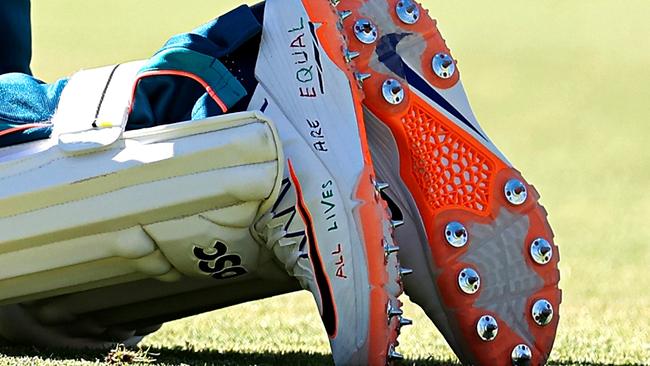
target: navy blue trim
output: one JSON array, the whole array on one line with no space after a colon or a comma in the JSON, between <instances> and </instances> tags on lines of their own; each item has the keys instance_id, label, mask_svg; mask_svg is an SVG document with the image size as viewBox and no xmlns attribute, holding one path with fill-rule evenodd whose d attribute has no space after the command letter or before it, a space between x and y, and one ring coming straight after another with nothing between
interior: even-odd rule
<instances>
[{"instance_id":1,"label":"navy blue trim","mask_svg":"<svg viewBox=\"0 0 650 366\"><path fill-rule=\"evenodd\" d=\"M378 42L375 52L377 54L378 60L394 73L406 80L409 85L424 94L430 99L462 122L480 136L487 140L479 130L460 112L439 93L423 78L414 70L410 68L397 52L396 49L400 41L412 33L392 33L381 37Z\"/></svg>"},{"instance_id":2,"label":"navy blue trim","mask_svg":"<svg viewBox=\"0 0 650 366\"><path fill-rule=\"evenodd\" d=\"M313 223L310 219L310 214L302 199L296 190L297 196L296 208L300 213L306 228L306 239L308 247L307 253L313 269L313 273L318 286L319 293L321 298L322 310L321 318L328 334L331 339L337 332L338 324L336 316L336 310L335 300L333 299L331 286L328 277L327 272L318 253L319 249L315 241L316 235L316 231ZM317 255L312 255L313 252Z\"/></svg>"},{"instance_id":3,"label":"navy blue trim","mask_svg":"<svg viewBox=\"0 0 650 366\"><path fill-rule=\"evenodd\" d=\"M263 105L261 106L260 111L264 113L268 107L269 105L268 99L265 98L264 101Z\"/></svg>"},{"instance_id":4,"label":"navy blue trim","mask_svg":"<svg viewBox=\"0 0 650 366\"><path fill-rule=\"evenodd\" d=\"M320 45L317 37L315 32L315 28L313 23L309 21L309 29L314 43L313 48L314 50L315 60L317 64L317 74L319 83L319 87L321 94L325 94L324 87L323 76L322 78L323 70L322 63L320 54L319 49Z\"/></svg>"},{"instance_id":5,"label":"navy blue trim","mask_svg":"<svg viewBox=\"0 0 650 366\"><path fill-rule=\"evenodd\" d=\"M477 128L472 124L454 107L425 80L415 71L411 69L408 65L404 64L404 69L407 82L410 86L421 92L444 109L457 118L474 131L481 137L485 138Z\"/></svg>"},{"instance_id":6,"label":"navy blue trim","mask_svg":"<svg viewBox=\"0 0 650 366\"><path fill-rule=\"evenodd\" d=\"M315 32L315 27L314 23L310 21L309 24L308 22L310 32L315 43L320 47L320 44Z\"/></svg>"}]
</instances>

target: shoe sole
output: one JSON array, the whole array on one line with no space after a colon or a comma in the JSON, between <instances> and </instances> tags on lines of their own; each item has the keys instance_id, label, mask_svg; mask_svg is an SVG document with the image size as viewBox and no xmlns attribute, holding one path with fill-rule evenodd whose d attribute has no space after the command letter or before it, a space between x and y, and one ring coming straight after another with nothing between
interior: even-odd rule
<instances>
[{"instance_id":1,"label":"shoe sole","mask_svg":"<svg viewBox=\"0 0 650 366\"><path fill-rule=\"evenodd\" d=\"M433 319L463 363L482 365L506 365L513 363L511 355L522 344L532 349L532 358L526 363L535 365L544 364L552 347L558 323L561 293L559 289L558 250L553 243L553 235L537 193L491 144L476 125L462 120L466 109L446 103L446 96L459 86L459 72L447 79L439 78L431 68L432 55L450 53L433 20L421 6L416 5L421 17L412 25L401 22L396 10L401 0L347 0L338 6L340 12L348 15L344 25L350 49L357 52L354 62L364 82L366 116L369 124L385 124L390 130L400 160L393 168L407 187L401 187L417 206L428 242L427 247L412 249L403 243L402 262L408 265L419 262L417 256L428 256L428 273L420 273L421 266L414 266L417 274L406 280L406 291ZM552 258L544 265L537 264L529 253L536 238L543 238L552 244ZM555 311L550 324L539 326L532 317L533 304L542 299L549 301ZM457 248L447 243L446 228L450 222L458 222L465 226L468 241L463 247ZM480 274L480 286L473 295L464 293L458 285L463 268L471 268ZM522 182L528 196L523 204L513 205L505 196L505 184L512 179ZM492 341L484 341L478 336L477 325L486 316L494 317L499 327L497 335ZM405 92L397 104L389 104L381 91L387 79L399 81ZM368 34L373 38L372 31L376 32L376 41L369 43L361 42L354 32L359 19L368 19L377 27ZM395 58L399 42L399 54L421 55L419 66ZM418 291L425 281L433 282L430 291ZM432 108L427 99L435 100L440 109ZM430 84L429 88L419 85L424 79ZM421 37L403 37L404 34L416 34ZM525 355L517 364L526 364Z\"/></svg>"}]
</instances>

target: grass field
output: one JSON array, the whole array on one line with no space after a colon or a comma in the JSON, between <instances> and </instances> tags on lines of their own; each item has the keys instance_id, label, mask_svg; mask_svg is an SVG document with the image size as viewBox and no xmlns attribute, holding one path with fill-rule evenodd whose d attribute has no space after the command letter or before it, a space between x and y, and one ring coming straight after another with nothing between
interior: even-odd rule
<instances>
[{"instance_id":1,"label":"grass field","mask_svg":"<svg viewBox=\"0 0 650 366\"><path fill-rule=\"evenodd\" d=\"M647 279L650 274L650 51L650 2L646 0L614 0L513 2L504 0L448 2L424 1L438 21L462 69L464 83L485 130L541 193L561 248L564 301L561 309L562 317L551 365L650 365L650 295ZM234 5L236 1L212 0L163 1L151 0L129 1L33 0L35 52L34 73L50 81L81 67L105 64L149 56L169 36L192 28ZM309 294L302 293L246 304L170 323L144 341L144 346L151 346L161 364L270 365L331 365L326 338ZM400 350L410 358L405 364L430 365L453 364L454 357L438 333L416 306L407 303L406 314L415 319L415 325L403 331ZM80 365L101 364L102 354L81 354L1 347L0 364L39 365Z\"/></svg>"}]
</instances>

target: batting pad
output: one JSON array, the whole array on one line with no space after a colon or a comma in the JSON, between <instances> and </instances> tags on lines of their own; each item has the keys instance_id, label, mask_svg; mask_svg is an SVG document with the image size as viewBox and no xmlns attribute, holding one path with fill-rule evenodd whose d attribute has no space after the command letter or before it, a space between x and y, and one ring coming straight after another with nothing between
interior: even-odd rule
<instances>
[{"instance_id":1,"label":"batting pad","mask_svg":"<svg viewBox=\"0 0 650 366\"><path fill-rule=\"evenodd\" d=\"M224 256L222 244L227 250L240 240L251 242L247 229L260 212L266 211L277 196L283 173L281 146L272 122L258 112L246 112L122 133L115 138L115 130L109 127L106 139L90 132L89 142L84 142L85 136L68 132L49 147L28 155L0 163L0 282L0 304L20 302L150 278L172 281L184 275L210 277L219 271L214 262ZM227 259L218 275L225 279L246 274L246 269L237 271L235 261ZM240 250L260 250L249 246Z\"/></svg>"}]
</instances>

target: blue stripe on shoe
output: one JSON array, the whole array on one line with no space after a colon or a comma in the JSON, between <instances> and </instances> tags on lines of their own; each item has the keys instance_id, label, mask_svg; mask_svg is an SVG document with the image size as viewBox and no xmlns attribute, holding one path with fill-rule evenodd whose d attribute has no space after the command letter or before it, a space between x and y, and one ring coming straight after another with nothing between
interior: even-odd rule
<instances>
[{"instance_id":1,"label":"blue stripe on shoe","mask_svg":"<svg viewBox=\"0 0 650 366\"><path fill-rule=\"evenodd\" d=\"M376 49L376 53L379 61L395 74L406 80L409 86L419 91L442 108L465 124L468 127L485 139L485 136L460 112L439 93L421 76L406 63L397 52L396 48L400 41L412 33L391 33L380 38Z\"/></svg>"}]
</instances>

